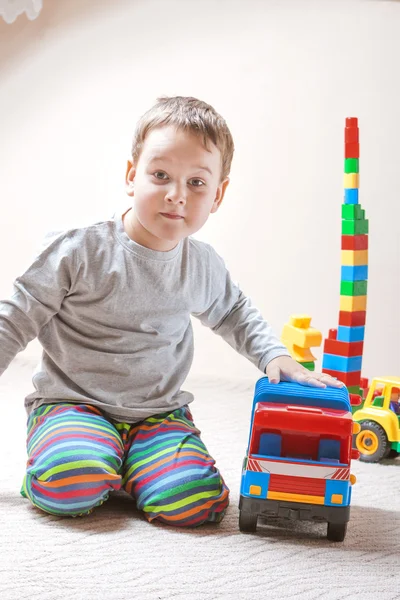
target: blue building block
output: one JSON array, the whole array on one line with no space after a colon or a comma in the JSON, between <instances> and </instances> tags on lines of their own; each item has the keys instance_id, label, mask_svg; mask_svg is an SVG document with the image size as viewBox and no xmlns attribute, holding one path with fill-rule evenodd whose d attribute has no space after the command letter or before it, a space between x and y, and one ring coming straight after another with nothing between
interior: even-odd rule
<instances>
[{"instance_id":1,"label":"blue building block","mask_svg":"<svg viewBox=\"0 0 400 600\"><path fill-rule=\"evenodd\" d=\"M337 330L337 341L348 342L356 342L364 340L365 328L364 326L353 327L343 326L339 326Z\"/></svg>"},{"instance_id":2,"label":"blue building block","mask_svg":"<svg viewBox=\"0 0 400 600\"><path fill-rule=\"evenodd\" d=\"M362 360L362 356L348 357L330 354L324 354L323 359L322 368L332 370L343 372L348 372L361 371Z\"/></svg>"},{"instance_id":3,"label":"blue building block","mask_svg":"<svg viewBox=\"0 0 400 600\"><path fill-rule=\"evenodd\" d=\"M344 199L344 204L358 204L358 192L359 192L358 188L347 188L343 191L345 192Z\"/></svg>"},{"instance_id":4,"label":"blue building block","mask_svg":"<svg viewBox=\"0 0 400 600\"><path fill-rule=\"evenodd\" d=\"M364 281L368 279L368 265L362 265L358 266L341 266L341 281Z\"/></svg>"}]
</instances>

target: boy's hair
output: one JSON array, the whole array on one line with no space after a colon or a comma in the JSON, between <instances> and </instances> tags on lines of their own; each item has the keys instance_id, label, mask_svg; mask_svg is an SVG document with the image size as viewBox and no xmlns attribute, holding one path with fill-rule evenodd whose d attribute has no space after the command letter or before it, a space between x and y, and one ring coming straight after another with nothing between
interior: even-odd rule
<instances>
[{"instance_id":1,"label":"boy's hair","mask_svg":"<svg viewBox=\"0 0 400 600\"><path fill-rule=\"evenodd\" d=\"M158 97L156 104L149 109L138 121L133 139L132 150L132 158L133 164L138 162L146 137L151 130L159 127L171 125L183 130L192 132L202 137L205 148L209 150L209 140L219 149L221 156L221 182L229 175L234 149L233 138L225 121L215 110L212 106L193 97L175 96L177 97Z\"/></svg>"}]
</instances>

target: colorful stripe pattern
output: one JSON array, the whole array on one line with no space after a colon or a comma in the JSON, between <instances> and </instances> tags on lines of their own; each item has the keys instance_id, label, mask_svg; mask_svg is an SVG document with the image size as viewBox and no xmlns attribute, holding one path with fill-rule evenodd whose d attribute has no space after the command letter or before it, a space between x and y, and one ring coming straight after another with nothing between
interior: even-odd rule
<instances>
[{"instance_id":1,"label":"colorful stripe pattern","mask_svg":"<svg viewBox=\"0 0 400 600\"><path fill-rule=\"evenodd\" d=\"M188 408L184 407L173 412L151 417L138 424L117 423L107 420L97 408L89 405L63 404L41 405L28 419L28 466L21 493L40 509L53 514L75 516L88 514L108 498L110 491L123 488L135 498L138 507L150 522L155 519L178 526L195 526L205 522L219 522L222 518L229 501L229 491L201 439Z\"/></svg>"}]
</instances>

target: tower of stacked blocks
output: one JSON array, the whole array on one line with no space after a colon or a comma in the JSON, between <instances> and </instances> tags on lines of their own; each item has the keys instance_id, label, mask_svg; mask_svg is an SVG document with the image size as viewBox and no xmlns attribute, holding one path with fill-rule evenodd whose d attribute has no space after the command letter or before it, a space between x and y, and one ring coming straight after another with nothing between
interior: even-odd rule
<instances>
[{"instance_id":1,"label":"tower of stacked blocks","mask_svg":"<svg viewBox=\"0 0 400 600\"><path fill-rule=\"evenodd\" d=\"M341 267L340 302L339 323L338 328L329 330L328 339L324 340L322 371L335 377L346 384L350 393L362 395L363 381L361 377L361 373L366 314L368 267L368 221L365 217L365 212L359 203L359 131L357 118L347 118L345 130L344 193L344 202L342 206Z\"/></svg>"}]
</instances>

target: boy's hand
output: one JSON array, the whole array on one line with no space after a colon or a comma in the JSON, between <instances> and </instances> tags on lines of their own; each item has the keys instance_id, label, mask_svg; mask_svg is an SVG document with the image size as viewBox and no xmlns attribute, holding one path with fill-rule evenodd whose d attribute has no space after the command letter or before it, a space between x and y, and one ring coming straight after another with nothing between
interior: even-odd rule
<instances>
[{"instance_id":1,"label":"boy's hand","mask_svg":"<svg viewBox=\"0 0 400 600\"><path fill-rule=\"evenodd\" d=\"M345 385L336 379L327 374L311 372L290 357L286 356L280 356L271 360L266 367L265 371L271 383L279 383L280 381L295 382L307 386L311 386L323 388L330 386L339 388Z\"/></svg>"}]
</instances>

